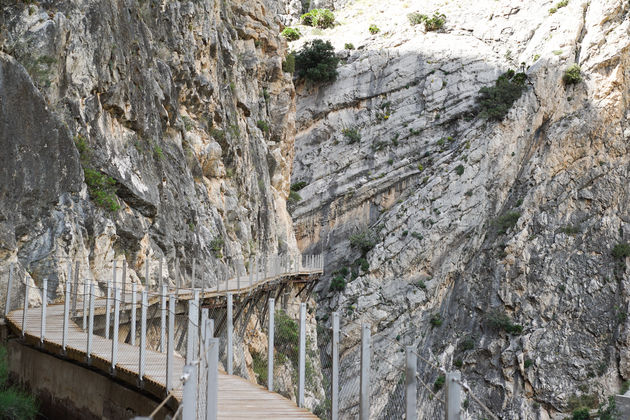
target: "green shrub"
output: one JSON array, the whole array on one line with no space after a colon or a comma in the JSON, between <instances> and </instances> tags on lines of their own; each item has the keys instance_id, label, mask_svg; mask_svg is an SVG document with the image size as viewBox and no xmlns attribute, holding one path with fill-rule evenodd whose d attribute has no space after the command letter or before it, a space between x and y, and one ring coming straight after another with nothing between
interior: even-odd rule
<instances>
[{"instance_id":1,"label":"green shrub","mask_svg":"<svg viewBox=\"0 0 630 420\"><path fill-rule=\"evenodd\" d=\"M525 87L526 75L523 73L516 73L512 70L510 70L498 78L494 86L484 87L479 90L480 95L477 99L479 106L480 116L484 118L500 121L505 117L516 100L520 98Z\"/></svg>"},{"instance_id":2,"label":"green shrub","mask_svg":"<svg viewBox=\"0 0 630 420\"><path fill-rule=\"evenodd\" d=\"M549 9L549 14L551 15L557 12L558 9L568 6L569 0L561 0L561 1L555 4L555 6Z\"/></svg>"},{"instance_id":3,"label":"green shrub","mask_svg":"<svg viewBox=\"0 0 630 420\"><path fill-rule=\"evenodd\" d=\"M293 41L298 40L301 36L301 34L298 28L295 28L287 27L281 32L281 36L282 36L289 41Z\"/></svg>"},{"instance_id":4,"label":"green shrub","mask_svg":"<svg viewBox=\"0 0 630 420\"><path fill-rule=\"evenodd\" d=\"M463 165L459 164L455 169L456 173L460 176L463 175L464 171L465 170Z\"/></svg>"},{"instance_id":5,"label":"green shrub","mask_svg":"<svg viewBox=\"0 0 630 420\"><path fill-rule=\"evenodd\" d=\"M471 337L466 337L459 343L458 348L461 352L466 351L474 349L475 345L475 340Z\"/></svg>"},{"instance_id":6,"label":"green shrub","mask_svg":"<svg viewBox=\"0 0 630 420\"><path fill-rule=\"evenodd\" d=\"M455 359L453 362L453 366L457 367L455 368L461 369L463 365L463 361L460 359Z\"/></svg>"},{"instance_id":7,"label":"green shrub","mask_svg":"<svg viewBox=\"0 0 630 420\"><path fill-rule=\"evenodd\" d=\"M630 244L626 243L619 243L614 246L612 252L613 257L614 257L620 260L624 260L626 257L630 256Z\"/></svg>"},{"instance_id":8,"label":"green shrub","mask_svg":"<svg viewBox=\"0 0 630 420\"><path fill-rule=\"evenodd\" d=\"M211 250L214 254L216 258L222 258L222 252L224 245L224 240L221 236L216 236L210 243L210 248Z\"/></svg>"},{"instance_id":9,"label":"green shrub","mask_svg":"<svg viewBox=\"0 0 630 420\"><path fill-rule=\"evenodd\" d=\"M282 70L287 73L293 74L295 72L296 66L296 58L295 53L291 52L286 57L282 64Z\"/></svg>"},{"instance_id":10,"label":"green shrub","mask_svg":"<svg viewBox=\"0 0 630 420\"><path fill-rule=\"evenodd\" d=\"M425 20L422 18L427 16L423 15L417 12L414 12L409 14L408 13L407 17L411 25L417 25L423 22Z\"/></svg>"},{"instance_id":11,"label":"green shrub","mask_svg":"<svg viewBox=\"0 0 630 420\"><path fill-rule=\"evenodd\" d=\"M368 272L369 268L369 264L366 258L360 258L358 261L359 264L362 271L364 272Z\"/></svg>"},{"instance_id":12,"label":"green shrub","mask_svg":"<svg viewBox=\"0 0 630 420\"><path fill-rule=\"evenodd\" d=\"M256 352L251 352L252 360L252 368L256 376L257 383L261 385L266 385L268 376L268 366L267 359L266 355Z\"/></svg>"},{"instance_id":13,"label":"green shrub","mask_svg":"<svg viewBox=\"0 0 630 420\"><path fill-rule=\"evenodd\" d=\"M570 85L579 83L582 79L581 74L581 70L580 66L576 64L572 64L572 65L568 67L565 71L563 75L563 81L566 85Z\"/></svg>"},{"instance_id":14,"label":"green shrub","mask_svg":"<svg viewBox=\"0 0 630 420\"><path fill-rule=\"evenodd\" d=\"M353 234L349 238L351 246L360 250L363 255L367 254L370 250L374 248L377 240L376 235L371 229L365 229L361 231Z\"/></svg>"},{"instance_id":15,"label":"green shrub","mask_svg":"<svg viewBox=\"0 0 630 420\"><path fill-rule=\"evenodd\" d=\"M440 374L434 383L434 384L433 388L436 393L438 391L444 386L445 382L445 376Z\"/></svg>"},{"instance_id":16,"label":"green shrub","mask_svg":"<svg viewBox=\"0 0 630 420\"><path fill-rule=\"evenodd\" d=\"M87 155L89 151L89 147L86 140L82 135L79 134L74 137L74 142L82 160L87 157L89 157Z\"/></svg>"},{"instance_id":17,"label":"green shrub","mask_svg":"<svg viewBox=\"0 0 630 420\"><path fill-rule=\"evenodd\" d=\"M338 275L331 280L330 286L330 290L335 291L342 291L345 289L346 285L346 281L344 277L340 275Z\"/></svg>"},{"instance_id":18,"label":"green shrub","mask_svg":"<svg viewBox=\"0 0 630 420\"><path fill-rule=\"evenodd\" d=\"M532 359L526 359L524 362L524 368L527 369L533 365L534 363Z\"/></svg>"},{"instance_id":19,"label":"green shrub","mask_svg":"<svg viewBox=\"0 0 630 420\"><path fill-rule=\"evenodd\" d=\"M505 234L508 230L516 225L520 217L520 213L516 211L509 211L495 219L494 223L498 230L498 234Z\"/></svg>"},{"instance_id":20,"label":"green shrub","mask_svg":"<svg viewBox=\"0 0 630 420\"><path fill-rule=\"evenodd\" d=\"M620 391L620 394L625 394L629 389L630 391L630 381L624 381L622 384Z\"/></svg>"},{"instance_id":21,"label":"green shrub","mask_svg":"<svg viewBox=\"0 0 630 420\"><path fill-rule=\"evenodd\" d=\"M343 135L348 141L351 144L357 142L361 140L361 135L359 131L356 127L351 127L349 128L345 128L341 131Z\"/></svg>"},{"instance_id":22,"label":"green shrub","mask_svg":"<svg viewBox=\"0 0 630 420\"><path fill-rule=\"evenodd\" d=\"M262 120L258 120L257 123L257 127L266 134L267 133L270 131L270 127L268 123L266 121Z\"/></svg>"},{"instance_id":23,"label":"green shrub","mask_svg":"<svg viewBox=\"0 0 630 420\"><path fill-rule=\"evenodd\" d=\"M559 231L568 235L575 235L579 233L580 233L581 229L580 225L568 225L559 229Z\"/></svg>"},{"instance_id":24,"label":"green shrub","mask_svg":"<svg viewBox=\"0 0 630 420\"><path fill-rule=\"evenodd\" d=\"M371 24L368 29L371 34L374 35L380 32L380 29L375 24Z\"/></svg>"},{"instance_id":25,"label":"green shrub","mask_svg":"<svg viewBox=\"0 0 630 420\"><path fill-rule=\"evenodd\" d=\"M334 81L338 74L336 69L339 61L335 54L332 44L328 41L323 41L319 38L305 44L302 48L295 56L295 69L297 77L316 82L325 82Z\"/></svg>"},{"instance_id":26,"label":"green shrub","mask_svg":"<svg viewBox=\"0 0 630 420\"><path fill-rule=\"evenodd\" d=\"M156 157L158 160L162 160L164 156L163 151L161 147L157 145L155 145L154 148L154 153Z\"/></svg>"},{"instance_id":27,"label":"green shrub","mask_svg":"<svg viewBox=\"0 0 630 420\"><path fill-rule=\"evenodd\" d=\"M288 202L291 203L296 203L302 200L302 198L300 194L297 191L291 190L288 197Z\"/></svg>"},{"instance_id":28,"label":"green shrub","mask_svg":"<svg viewBox=\"0 0 630 420\"><path fill-rule=\"evenodd\" d=\"M323 29L325 29L333 27L335 18L333 12L328 9L314 9L302 15L300 19L302 24L309 26L317 27Z\"/></svg>"},{"instance_id":29,"label":"green shrub","mask_svg":"<svg viewBox=\"0 0 630 420\"><path fill-rule=\"evenodd\" d=\"M345 43L344 48L348 50L354 50L355 48L355 46L351 43Z\"/></svg>"},{"instance_id":30,"label":"green shrub","mask_svg":"<svg viewBox=\"0 0 630 420\"><path fill-rule=\"evenodd\" d=\"M618 420L619 413L617 409L615 400L614 396L609 396L608 401L608 406L606 407L604 403L601 404L598 411L599 420Z\"/></svg>"},{"instance_id":31,"label":"green shrub","mask_svg":"<svg viewBox=\"0 0 630 420\"><path fill-rule=\"evenodd\" d=\"M408 15L408 18L413 25L423 22L425 26L425 31L435 31L441 29L444 25L446 21L446 16L440 12L436 11L431 17L423 14L415 13Z\"/></svg>"},{"instance_id":32,"label":"green shrub","mask_svg":"<svg viewBox=\"0 0 630 420\"><path fill-rule=\"evenodd\" d=\"M117 189L115 180L97 170L92 169L88 167L84 167L84 171L85 181L87 185L89 194L94 202L101 207L111 212L118 211L121 207L118 203L116 193Z\"/></svg>"},{"instance_id":33,"label":"green shrub","mask_svg":"<svg viewBox=\"0 0 630 420\"><path fill-rule=\"evenodd\" d=\"M588 408L580 408L573 411L571 419L574 420L589 420L590 416Z\"/></svg>"},{"instance_id":34,"label":"green shrub","mask_svg":"<svg viewBox=\"0 0 630 420\"><path fill-rule=\"evenodd\" d=\"M276 311L274 322L275 320L275 339L276 351L290 360L295 367L297 365L298 353L299 326L296 321L289 317L283 310L280 309Z\"/></svg>"},{"instance_id":35,"label":"green shrub","mask_svg":"<svg viewBox=\"0 0 630 420\"><path fill-rule=\"evenodd\" d=\"M443 321L440 314L438 313L439 314L435 314L430 318L430 322L432 326L433 327L438 327L442 325L443 323Z\"/></svg>"},{"instance_id":36,"label":"green shrub","mask_svg":"<svg viewBox=\"0 0 630 420\"><path fill-rule=\"evenodd\" d=\"M224 140L225 138L225 133L223 130L215 128L213 128L210 133L212 137L216 140L220 142Z\"/></svg>"},{"instance_id":37,"label":"green shrub","mask_svg":"<svg viewBox=\"0 0 630 420\"><path fill-rule=\"evenodd\" d=\"M309 184L306 183L308 182L302 181L298 181L300 182L293 183L290 188L292 192L293 191L299 191Z\"/></svg>"},{"instance_id":38,"label":"green shrub","mask_svg":"<svg viewBox=\"0 0 630 420\"><path fill-rule=\"evenodd\" d=\"M488 314L487 317L488 324L493 328L499 330L501 329L511 334L517 335L522 333L523 327L517 324L514 324L508 315L499 311L495 311Z\"/></svg>"}]
</instances>

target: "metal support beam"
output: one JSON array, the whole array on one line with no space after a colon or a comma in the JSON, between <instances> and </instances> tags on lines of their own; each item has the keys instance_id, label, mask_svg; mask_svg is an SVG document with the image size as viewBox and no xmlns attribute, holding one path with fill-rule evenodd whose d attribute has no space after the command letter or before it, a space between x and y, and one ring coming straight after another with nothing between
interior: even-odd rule
<instances>
[{"instance_id":1,"label":"metal support beam","mask_svg":"<svg viewBox=\"0 0 630 420\"><path fill-rule=\"evenodd\" d=\"M47 298L47 279L43 279L42 295L41 318L40 341L40 345L44 346L43 345L45 340L46 326L46 320Z\"/></svg>"},{"instance_id":2,"label":"metal support beam","mask_svg":"<svg viewBox=\"0 0 630 420\"><path fill-rule=\"evenodd\" d=\"M191 364L187 364L184 366L182 378L184 379L182 405L183 405L182 414L182 420L196 420L196 410L197 406L196 401L196 388L197 384L196 375L197 368Z\"/></svg>"},{"instance_id":3,"label":"metal support beam","mask_svg":"<svg viewBox=\"0 0 630 420\"><path fill-rule=\"evenodd\" d=\"M87 338L86 359L88 366L91 362L91 358L92 346L94 330L94 308L95 300L94 285L93 282L90 286L89 307L89 311L88 334ZM87 299L87 297L84 298Z\"/></svg>"},{"instance_id":4,"label":"metal support beam","mask_svg":"<svg viewBox=\"0 0 630 420\"><path fill-rule=\"evenodd\" d=\"M339 412L339 316L338 312L332 312L332 370L331 393L331 420L338 420Z\"/></svg>"},{"instance_id":5,"label":"metal support beam","mask_svg":"<svg viewBox=\"0 0 630 420\"><path fill-rule=\"evenodd\" d=\"M147 291L143 290L141 296L141 318L140 335L139 358L139 365L138 376L139 382L142 386L145 371L146 351L147 315L148 304L148 300Z\"/></svg>"},{"instance_id":6,"label":"metal support beam","mask_svg":"<svg viewBox=\"0 0 630 420\"><path fill-rule=\"evenodd\" d=\"M126 259L123 259L122 272L122 299L123 305L125 302L125 298L126 298L125 294L127 289L126 288L126 283L127 277L126 273L127 265Z\"/></svg>"},{"instance_id":7,"label":"metal support beam","mask_svg":"<svg viewBox=\"0 0 630 420\"><path fill-rule=\"evenodd\" d=\"M136 309L137 301L137 283L133 282L132 285L131 313L130 330L130 344L135 347L136 335L136 323L137 307ZM124 297L124 292L123 295Z\"/></svg>"},{"instance_id":8,"label":"metal support beam","mask_svg":"<svg viewBox=\"0 0 630 420\"><path fill-rule=\"evenodd\" d=\"M86 280L84 278L83 285L83 311L82 322L83 330L85 331L87 327L87 319L88 299L89 299L88 292L88 284ZM77 289L77 293L78 295L78 291Z\"/></svg>"},{"instance_id":9,"label":"metal support beam","mask_svg":"<svg viewBox=\"0 0 630 420\"><path fill-rule=\"evenodd\" d=\"M173 362L174 342L175 326L174 322L175 318L175 296L170 293L169 298L168 330L167 356L166 377L166 390L168 394L172 390L173 386L172 378L173 374Z\"/></svg>"},{"instance_id":10,"label":"metal support beam","mask_svg":"<svg viewBox=\"0 0 630 420\"><path fill-rule=\"evenodd\" d=\"M195 289L196 285L196 258L193 257L192 262L192 274L191 285L192 289Z\"/></svg>"},{"instance_id":11,"label":"metal support beam","mask_svg":"<svg viewBox=\"0 0 630 420\"><path fill-rule=\"evenodd\" d=\"M417 357L414 351L414 346L407 346L406 349L406 419L417 419L417 380L416 376L417 364Z\"/></svg>"},{"instance_id":12,"label":"metal support beam","mask_svg":"<svg viewBox=\"0 0 630 420\"><path fill-rule=\"evenodd\" d=\"M161 257L159 258L158 271L158 290L162 290L163 282L163 258Z\"/></svg>"},{"instance_id":13,"label":"metal support beam","mask_svg":"<svg viewBox=\"0 0 630 420\"><path fill-rule=\"evenodd\" d=\"M118 349L119 323L120 321L120 300L121 294L119 288L114 288L114 320L113 327L112 342L111 373L115 375L116 363L117 365Z\"/></svg>"},{"instance_id":14,"label":"metal support beam","mask_svg":"<svg viewBox=\"0 0 630 420\"><path fill-rule=\"evenodd\" d=\"M273 384L274 362L274 353L275 349L274 344L275 322L275 299L270 297L269 302L269 320L268 343L268 371L267 375L268 381L268 390L273 393Z\"/></svg>"},{"instance_id":15,"label":"metal support beam","mask_svg":"<svg viewBox=\"0 0 630 420\"><path fill-rule=\"evenodd\" d=\"M110 323L111 301L111 295L112 291L111 286L111 281L108 280L107 287L106 303L105 324L105 338L108 339L110 338Z\"/></svg>"},{"instance_id":16,"label":"metal support beam","mask_svg":"<svg viewBox=\"0 0 630 420\"><path fill-rule=\"evenodd\" d=\"M446 373L446 392L447 396L446 403L446 420L462 420L461 402L462 390L460 385L461 375L459 371L455 371Z\"/></svg>"},{"instance_id":17,"label":"metal support beam","mask_svg":"<svg viewBox=\"0 0 630 420\"><path fill-rule=\"evenodd\" d=\"M75 262L74 283L72 301L72 312L73 316L76 316L77 310L77 303L79 287L79 262L77 261Z\"/></svg>"},{"instance_id":18,"label":"metal support beam","mask_svg":"<svg viewBox=\"0 0 630 420\"><path fill-rule=\"evenodd\" d=\"M160 352L166 352L166 327L167 305L166 303L167 299L167 286L162 284L161 301L161 315L160 324L161 328L160 343Z\"/></svg>"},{"instance_id":19,"label":"metal support beam","mask_svg":"<svg viewBox=\"0 0 630 420\"><path fill-rule=\"evenodd\" d=\"M298 407L304 407L305 391L305 372L306 340L306 304L301 302L300 307L300 326L299 343L299 372L298 395Z\"/></svg>"},{"instance_id":20,"label":"metal support beam","mask_svg":"<svg viewBox=\"0 0 630 420\"><path fill-rule=\"evenodd\" d=\"M197 354L196 347L198 332L198 300L193 299L188 301L188 328L187 335L186 358L186 364L192 364L195 359Z\"/></svg>"},{"instance_id":21,"label":"metal support beam","mask_svg":"<svg viewBox=\"0 0 630 420\"><path fill-rule=\"evenodd\" d=\"M5 319L6 317L10 311L11 301L11 294L13 279L14 264L12 263L11 262L9 269L9 274L7 288L7 293L5 307Z\"/></svg>"},{"instance_id":22,"label":"metal support beam","mask_svg":"<svg viewBox=\"0 0 630 420\"><path fill-rule=\"evenodd\" d=\"M227 352L226 350L227 358L227 373L232 376L233 372L233 298L232 293L228 293L227 296L227 346Z\"/></svg>"},{"instance_id":23,"label":"metal support beam","mask_svg":"<svg viewBox=\"0 0 630 420\"><path fill-rule=\"evenodd\" d=\"M65 285L64 312L63 328L62 337L62 352L65 356L66 352L67 342L69 319L70 298L71 288L71 282L67 281ZM69 269L71 269L71 264L69 264Z\"/></svg>"},{"instance_id":24,"label":"metal support beam","mask_svg":"<svg viewBox=\"0 0 630 420\"><path fill-rule=\"evenodd\" d=\"M21 333L23 339L25 337L26 327L27 314L29 305L28 297L29 293L29 287L27 279L25 277L24 282L25 289L24 296L24 306L23 311L22 328Z\"/></svg>"},{"instance_id":25,"label":"metal support beam","mask_svg":"<svg viewBox=\"0 0 630 420\"><path fill-rule=\"evenodd\" d=\"M206 420L216 420L218 413L218 366L219 344L219 338L212 338L212 333L208 322L206 329L206 337L207 341L206 348L208 352L207 358L208 362L207 371L206 396Z\"/></svg>"},{"instance_id":26,"label":"metal support beam","mask_svg":"<svg viewBox=\"0 0 630 420\"><path fill-rule=\"evenodd\" d=\"M370 387L370 337L371 333L369 325L365 324L362 324L361 335L361 362L360 385L360 411L359 420L369 420L370 407L369 403Z\"/></svg>"}]
</instances>

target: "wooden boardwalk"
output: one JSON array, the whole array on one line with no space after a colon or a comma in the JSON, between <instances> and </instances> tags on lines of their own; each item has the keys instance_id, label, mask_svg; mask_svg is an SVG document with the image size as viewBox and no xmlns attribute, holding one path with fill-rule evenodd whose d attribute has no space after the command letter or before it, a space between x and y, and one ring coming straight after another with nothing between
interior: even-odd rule
<instances>
[{"instance_id":1,"label":"wooden boardwalk","mask_svg":"<svg viewBox=\"0 0 630 420\"><path fill-rule=\"evenodd\" d=\"M144 380L141 385L138 380L139 360L139 348L122 342L118 342L118 354L115 372L111 373L112 340L93 334L92 350L89 362L86 355L88 336L70 317L66 347L66 358L111 374L115 379L136 387L140 387L159 399L166 397L166 354L147 349ZM218 382L218 419L318 419L307 410L296 406L294 402L242 378L226 374L220 371ZM64 304L48 304L46 312L45 340L40 344L41 330L41 308L28 308L24 336L26 343L43 349L55 355L63 355L62 348L64 313ZM256 282L248 278L232 279L227 282L227 292L235 294L247 293L268 283L297 276L319 275L322 270L302 270L293 272L272 275ZM182 401L182 386L179 380L186 360L174 353L173 384L173 396L178 403ZM11 329L18 335L22 335L23 308L8 313L7 321ZM200 298L210 298L226 294L225 281L219 290L205 290ZM94 303L94 314L104 314L106 302L105 298L97 298ZM194 297L191 289L178 289L177 294L178 300L186 300ZM130 309L131 293L125 293L125 306L121 305L121 311ZM149 300L149 305L159 302L160 294L152 293ZM139 291L137 302L141 301ZM176 293L171 289L168 293Z\"/></svg>"}]
</instances>

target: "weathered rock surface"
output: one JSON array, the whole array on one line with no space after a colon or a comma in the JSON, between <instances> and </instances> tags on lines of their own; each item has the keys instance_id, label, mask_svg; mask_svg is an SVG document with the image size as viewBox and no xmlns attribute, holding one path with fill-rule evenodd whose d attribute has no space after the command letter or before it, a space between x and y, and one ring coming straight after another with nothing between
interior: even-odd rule
<instances>
[{"instance_id":1,"label":"weathered rock surface","mask_svg":"<svg viewBox=\"0 0 630 420\"><path fill-rule=\"evenodd\" d=\"M400 418L402 407L397 402L403 392L396 371L405 362L401 347L408 344L449 370L461 362L463 378L491 410L511 419L547 419L566 411L571 397L593 393L601 401L618 391L621 381L630 379L628 296L630 281L624 260L610 255L615 244L630 242L628 168L630 65L630 4L612 0L572 1L552 14L550 1L506 2L356 2L336 11L338 26L327 31L300 28L309 36L294 43L293 49L314 36L332 41L343 60L337 81L324 86L297 85L296 158L291 182L307 182L293 213L298 243L303 250L325 250L328 272L350 268L343 293L321 287L319 316L340 310L347 335L343 340L342 388L356 386L359 334L358 321L372 324L375 359L390 362L375 364L372 413L377 418ZM478 90L510 68L527 72L527 88L504 120L496 123L476 116ZM367 271L360 268L360 250L350 247L348 237L368 226L377 236L376 244L366 255ZM448 16L444 29L427 33L421 25L411 26L405 15L417 11L429 15L438 10ZM441 413L441 404L422 387L419 402L422 418L431 419ZM490 318L500 312L524 328L521 335L492 328ZM581 66L583 81L573 86L562 83L563 71L575 61ZM356 414L357 393L341 400L348 419ZM430 386L439 373L421 362L420 375ZM362 139L353 143L341 133L344 128L356 128ZM472 400L466 411L473 419L484 414ZM381 29L375 36L367 31L372 22ZM344 50L344 43L353 43L357 50ZM442 325L429 321L439 314Z\"/></svg>"},{"instance_id":2,"label":"weathered rock surface","mask_svg":"<svg viewBox=\"0 0 630 420\"><path fill-rule=\"evenodd\" d=\"M0 197L0 277L6 278L9 262L17 262L17 276L31 278L38 284L47 276L54 299L66 279L66 261L80 261L81 277L101 282L111 275L112 259L127 259L131 278L156 283L159 258L165 258L164 277L189 279L193 257L208 285L254 255L296 252L291 222L285 206L292 160L294 121L294 91L290 77L280 69L286 45L278 35L281 27L268 2L256 0L232 3L133 1L70 1L27 3L0 1L0 94L2 110L0 117ZM115 180L117 211L109 212L91 201L81 166L91 168ZM261 131L259 121L268 123L268 132ZM148 263L150 279L144 279Z\"/></svg>"}]
</instances>

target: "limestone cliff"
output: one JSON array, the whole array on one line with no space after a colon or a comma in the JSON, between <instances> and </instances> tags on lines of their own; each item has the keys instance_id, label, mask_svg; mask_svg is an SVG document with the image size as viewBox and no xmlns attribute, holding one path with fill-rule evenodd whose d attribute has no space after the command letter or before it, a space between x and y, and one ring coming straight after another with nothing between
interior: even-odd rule
<instances>
[{"instance_id":1,"label":"limestone cliff","mask_svg":"<svg viewBox=\"0 0 630 420\"><path fill-rule=\"evenodd\" d=\"M18 275L38 284L47 276L53 299L65 281L67 260L80 261L81 277L103 282L110 275L112 259L127 259L132 277L146 283L145 270L149 263L149 284L157 281L158 258L165 258L164 276L190 281L192 258L198 261L197 273L209 284L255 255L296 252L295 241L285 203L293 155L294 91L290 76L281 69L287 43L278 35L281 27L274 10L275 2L259 0L233 2L109 1L63 1L21 2L2 0L0 6L0 163L0 274L5 279L9 262L18 263Z\"/></svg>"},{"instance_id":2,"label":"limestone cliff","mask_svg":"<svg viewBox=\"0 0 630 420\"><path fill-rule=\"evenodd\" d=\"M329 277L342 276L348 285L340 292L321 286L319 313L322 321L330 310L342 311L344 319L369 322L373 327L375 359L392 361L375 365L372 413L377 418L395 418L401 414L393 406L401 386L394 365L402 366L404 355L391 341L413 346L448 369L460 368L474 392L494 411L510 419L547 419L569 410L570 402L585 395L601 400L619 391L621 381L630 379L630 323L628 319L630 280L622 245L614 257L613 247L630 242L629 174L630 4L618 0L578 1L383 2L353 1L335 10L337 26L326 30L301 28L306 37L292 44L292 49L315 37L331 40L343 60L336 82L324 85L297 84L296 159L291 182L306 182L293 212L297 241L303 250L325 250ZM479 88L492 85L508 68L527 73L526 88L505 118L497 122L478 116ZM355 385L358 325L349 322L345 327L342 387ZM412 25L406 15L416 11L430 16L438 11L447 17L443 29L427 32L422 24ZM360 249L350 247L349 237L358 231L377 238L362 262ZM440 403L423 390L420 400L423 418L436 418ZM563 83L563 72L573 63L581 65L582 81L574 85ZM431 384L439 373L421 364L421 377ZM348 418L354 414L356 398L342 401ZM467 410L472 419L484 414L472 400ZM381 31L372 35L367 29L372 23ZM343 129L353 130L354 136L343 135Z\"/></svg>"}]
</instances>

